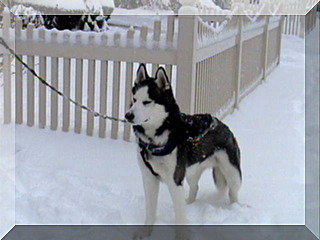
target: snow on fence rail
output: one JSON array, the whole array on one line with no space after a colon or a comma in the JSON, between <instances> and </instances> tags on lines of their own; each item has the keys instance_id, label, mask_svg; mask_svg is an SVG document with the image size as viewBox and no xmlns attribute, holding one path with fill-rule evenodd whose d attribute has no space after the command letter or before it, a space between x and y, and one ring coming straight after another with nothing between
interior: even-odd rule
<instances>
[{"instance_id":1,"label":"snow on fence rail","mask_svg":"<svg viewBox=\"0 0 320 240\"><path fill-rule=\"evenodd\" d=\"M280 52L282 17L262 17L256 23L243 16L234 16L230 18L224 18L212 16L200 16L182 15L178 17L167 16L165 29L161 29L162 23L155 20L152 32L147 26L137 30L133 29L103 33L90 33L49 30L42 28L34 29L31 24L26 30L22 28L21 20L15 19L15 29L10 28L11 21L9 13L4 12L2 36L12 45L15 41L15 52L51 84L61 90L67 95L99 112L122 118L129 105L131 90L136 69L141 61L147 64L153 75L160 64L165 67L172 82L177 99L182 111L188 113L209 112L222 117L238 106L240 100L259 83L279 62ZM95 118L90 112L85 112L59 97L37 81L31 73L25 73L21 65L16 59L12 67L9 53L0 46L0 52L4 53L3 61L4 93L4 123L10 123L13 115L17 124L38 125L41 129L49 125L52 130L60 128L64 131L74 130L78 134L85 129L87 135L92 136L97 129L99 137L104 137L108 134L115 139L123 133L123 139L130 140L131 131L130 126ZM11 86L15 92L11 95ZM11 113L14 108L15 114Z\"/></svg>"}]
</instances>

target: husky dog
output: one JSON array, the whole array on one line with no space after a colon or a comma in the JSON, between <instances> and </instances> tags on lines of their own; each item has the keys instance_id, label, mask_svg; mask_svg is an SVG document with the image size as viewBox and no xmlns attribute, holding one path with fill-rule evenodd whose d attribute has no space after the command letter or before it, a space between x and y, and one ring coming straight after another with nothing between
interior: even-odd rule
<instances>
[{"instance_id":1,"label":"husky dog","mask_svg":"<svg viewBox=\"0 0 320 240\"><path fill-rule=\"evenodd\" d=\"M146 207L146 213L145 224L150 226L155 223L159 183L164 182L168 187L173 203L176 225L186 225L186 203L191 203L195 201L198 190L198 181L203 171L208 168L212 168L213 179L219 191L228 192L231 204L238 201L238 192L241 184L240 151L236 139L228 127L216 118L208 114L189 115L181 113L174 97L170 83L164 68L158 68L154 78L149 77L145 65L141 64L138 69L134 86L132 90L133 101L125 117L133 126L138 145L138 162L142 173ZM185 177L190 187L190 192L186 201L183 188L183 181ZM151 228L136 238L148 237L151 233Z\"/></svg>"}]
</instances>

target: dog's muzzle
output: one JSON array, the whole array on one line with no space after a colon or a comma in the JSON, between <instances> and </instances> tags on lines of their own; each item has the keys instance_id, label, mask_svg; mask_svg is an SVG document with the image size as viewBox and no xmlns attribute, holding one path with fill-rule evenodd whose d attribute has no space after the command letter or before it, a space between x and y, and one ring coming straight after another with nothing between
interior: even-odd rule
<instances>
[{"instance_id":1,"label":"dog's muzzle","mask_svg":"<svg viewBox=\"0 0 320 240\"><path fill-rule=\"evenodd\" d=\"M129 121L127 122L133 123L133 120L135 116L134 115L132 112L128 112L125 114L125 118Z\"/></svg>"}]
</instances>

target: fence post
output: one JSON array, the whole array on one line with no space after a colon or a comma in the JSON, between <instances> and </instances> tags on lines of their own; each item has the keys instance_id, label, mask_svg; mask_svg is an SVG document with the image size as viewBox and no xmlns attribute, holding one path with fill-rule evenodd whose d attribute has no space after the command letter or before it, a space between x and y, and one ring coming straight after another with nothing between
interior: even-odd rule
<instances>
[{"instance_id":1,"label":"fence post","mask_svg":"<svg viewBox=\"0 0 320 240\"><path fill-rule=\"evenodd\" d=\"M283 33L282 35L284 23L284 16L281 16L280 20L279 33L279 38L278 53L278 60L277 65L279 65L280 64L281 54L282 37Z\"/></svg>"},{"instance_id":2,"label":"fence post","mask_svg":"<svg viewBox=\"0 0 320 240\"><path fill-rule=\"evenodd\" d=\"M264 48L263 57L264 57L263 61L264 65L263 66L263 80L266 80L267 71L268 67L268 53L269 45L268 47L269 35L269 27L270 17L268 14L266 17L266 21L264 29Z\"/></svg>"},{"instance_id":3,"label":"fence post","mask_svg":"<svg viewBox=\"0 0 320 240\"><path fill-rule=\"evenodd\" d=\"M11 121L11 69L10 54L6 52L6 49L3 55L3 68L4 88L4 124L9 124ZM10 18L10 13L9 11L6 7L3 12L3 37L4 39L8 44L9 40L9 35L10 23L11 19Z\"/></svg>"},{"instance_id":4,"label":"fence post","mask_svg":"<svg viewBox=\"0 0 320 240\"><path fill-rule=\"evenodd\" d=\"M239 15L238 20L238 26L239 30L237 38L237 68L235 82L235 101L234 108L238 109L239 105L240 97L241 78L242 62L242 54L243 36L243 16L241 15Z\"/></svg>"},{"instance_id":5,"label":"fence post","mask_svg":"<svg viewBox=\"0 0 320 240\"><path fill-rule=\"evenodd\" d=\"M198 16L192 15L180 15L179 18L178 41L177 66L177 83L176 98L182 112L193 114L194 113L195 107L195 89L196 67L195 57L197 40L197 36ZM181 7L180 12L184 7Z\"/></svg>"}]
</instances>

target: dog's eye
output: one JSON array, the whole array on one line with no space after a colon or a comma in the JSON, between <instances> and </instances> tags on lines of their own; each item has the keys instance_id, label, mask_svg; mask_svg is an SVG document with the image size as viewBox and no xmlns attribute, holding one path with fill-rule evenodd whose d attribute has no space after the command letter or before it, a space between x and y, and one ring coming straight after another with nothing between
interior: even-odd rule
<instances>
[{"instance_id":1,"label":"dog's eye","mask_svg":"<svg viewBox=\"0 0 320 240\"><path fill-rule=\"evenodd\" d=\"M151 101L143 101L144 106L145 105L147 105L153 102Z\"/></svg>"},{"instance_id":2,"label":"dog's eye","mask_svg":"<svg viewBox=\"0 0 320 240\"><path fill-rule=\"evenodd\" d=\"M134 103L137 101L134 97L133 100Z\"/></svg>"}]
</instances>

